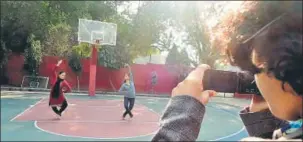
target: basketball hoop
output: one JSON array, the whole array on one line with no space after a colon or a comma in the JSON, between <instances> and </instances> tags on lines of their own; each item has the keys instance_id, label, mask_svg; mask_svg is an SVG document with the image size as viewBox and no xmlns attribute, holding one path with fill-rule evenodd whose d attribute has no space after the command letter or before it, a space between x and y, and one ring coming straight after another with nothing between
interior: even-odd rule
<instances>
[{"instance_id":1,"label":"basketball hoop","mask_svg":"<svg viewBox=\"0 0 303 142\"><path fill-rule=\"evenodd\" d=\"M101 40L100 39L96 39L95 42L95 43L99 45Z\"/></svg>"},{"instance_id":2,"label":"basketball hoop","mask_svg":"<svg viewBox=\"0 0 303 142\"><path fill-rule=\"evenodd\" d=\"M78 39L79 43L83 42L86 43L90 43L92 46L92 50L90 62L89 85L89 96L95 96L96 79L97 61L98 56L97 52L97 46L100 45L111 45L115 46L116 45L117 25L113 23L110 23L98 21L83 19L79 19L78 32Z\"/></svg>"},{"instance_id":3,"label":"basketball hoop","mask_svg":"<svg viewBox=\"0 0 303 142\"><path fill-rule=\"evenodd\" d=\"M79 19L78 32L78 40L80 43L83 42L92 44L105 45L111 45L115 46L116 45L117 25L114 23L110 23L92 20L83 19ZM99 40L99 42L96 41Z\"/></svg>"}]
</instances>

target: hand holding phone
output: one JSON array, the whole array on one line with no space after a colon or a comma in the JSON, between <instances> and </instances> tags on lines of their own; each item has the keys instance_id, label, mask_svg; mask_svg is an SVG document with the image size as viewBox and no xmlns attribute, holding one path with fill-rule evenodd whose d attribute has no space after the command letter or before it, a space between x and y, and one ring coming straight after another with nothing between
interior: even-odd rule
<instances>
[{"instance_id":1,"label":"hand holding phone","mask_svg":"<svg viewBox=\"0 0 303 142\"><path fill-rule=\"evenodd\" d=\"M251 74L243 72L235 72L216 70L206 70L204 74L203 83L203 89L206 90L214 90L217 92L232 93L249 94L253 94L260 95L260 93L254 81L254 78Z\"/></svg>"},{"instance_id":2,"label":"hand holding phone","mask_svg":"<svg viewBox=\"0 0 303 142\"><path fill-rule=\"evenodd\" d=\"M202 86L203 74L205 71L206 70L210 68L208 65L202 64L204 65L201 65L194 70L181 82L172 90L172 97L177 96L187 95L192 97L196 99L200 102L205 105L207 104L210 98L216 94L216 92L212 90L205 90Z\"/></svg>"}]
</instances>

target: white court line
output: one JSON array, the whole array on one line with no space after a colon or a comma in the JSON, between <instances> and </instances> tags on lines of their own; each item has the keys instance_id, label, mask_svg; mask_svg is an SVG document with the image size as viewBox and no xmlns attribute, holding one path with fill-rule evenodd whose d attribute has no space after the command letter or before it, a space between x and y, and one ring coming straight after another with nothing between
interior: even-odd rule
<instances>
[{"instance_id":1,"label":"white court line","mask_svg":"<svg viewBox=\"0 0 303 142\"><path fill-rule=\"evenodd\" d=\"M76 136L72 135L67 135L54 132L53 132L46 130L45 130L41 128L37 125L37 121L36 120L34 124L36 128L46 133L53 134L53 135L57 135L67 137L79 138L90 139L122 139L135 138L147 136L153 135L160 129L157 129L157 130L153 132L148 134L135 136L127 137L121 137L109 138L93 137Z\"/></svg>"},{"instance_id":2,"label":"white court line","mask_svg":"<svg viewBox=\"0 0 303 142\"><path fill-rule=\"evenodd\" d=\"M68 137L80 138L97 139L125 139L141 137L147 136L154 135L159 129L153 132L148 134L135 136L129 137L121 137L109 138L91 137L76 136L68 135L61 134L53 132L40 128L37 124L38 121L36 120L35 120L34 124L36 128L44 132L56 135ZM9 121L12 121L16 119L18 117L34 107L35 106L40 103L45 99L43 97L41 100L37 102L33 105L32 105L28 108L16 116L12 119ZM103 95L106 96L120 97L122 98L124 96L116 95ZM143 123L160 123L157 121L153 122L149 122L147 121L145 122L140 122ZM148 109L148 110L153 112L160 116L159 114L151 109ZM150 98L152 97L138 96L140 98ZM41 93L42 95L42 92L27 92L30 93ZM112 123L113 121L107 121L108 123ZM103 122L98 121L100 122L98 123L106 123L105 121ZM159 99L167 99L165 98L156 98ZM56 121L55 122L59 122L63 120L58 120L60 121ZM48 122L46 121L39 121L40 122ZM124 122L128 122L129 124L129 121L122 121ZM143 106L147 108L145 105L141 105ZM114 121L116 122L122 122L120 121ZM49 122L53 122L55 121L49 121ZM121 102L123 101L119 101L117 102ZM20 122L25 122L23 121L22 121ZM77 122L82 122L80 121L79 121ZM83 123L85 123L84 120ZM115 101L114 99L113 101ZM70 120L69 122L71 122Z\"/></svg>"},{"instance_id":3,"label":"white court line","mask_svg":"<svg viewBox=\"0 0 303 142\"><path fill-rule=\"evenodd\" d=\"M220 141L220 140L228 138L236 135L240 133L245 130L245 127L243 127L243 128L233 133L226 136L222 137L212 140L207 140L210 141ZM228 111L226 111L223 109L218 108L210 106L205 106L208 107L212 108L218 110L219 110L231 115L237 119L241 121L241 119L237 117L235 116L238 116Z\"/></svg>"},{"instance_id":4,"label":"white court line","mask_svg":"<svg viewBox=\"0 0 303 142\"><path fill-rule=\"evenodd\" d=\"M121 121L123 120L118 121L120 120L114 121L91 121L87 120L89 121L69 120L63 120L57 119L59 120L31 120L17 121L20 122L31 122L35 121L40 122L44 122L49 123L47 122L62 123L160 123L157 121L146 121L136 122L131 120L127 120Z\"/></svg>"},{"instance_id":5,"label":"white court line","mask_svg":"<svg viewBox=\"0 0 303 142\"><path fill-rule=\"evenodd\" d=\"M25 94L36 94L45 95L49 95L49 92L44 92L40 91L42 92L36 91L2 91L3 93L10 92L15 92ZM147 98L151 99L155 98L160 100L164 99L165 100L170 99L170 97L152 96L144 96L138 95L135 97L142 98ZM107 96L114 97L122 98L125 96L121 95L117 95L108 93L109 94L103 93L105 94L96 94L96 97L100 97L104 96L109 97ZM64 94L68 94L64 96L66 97L71 96L85 96L89 97L88 93L75 93L71 92L73 93L66 93Z\"/></svg>"},{"instance_id":6,"label":"white court line","mask_svg":"<svg viewBox=\"0 0 303 142\"><path fill-rule=\"evenodd\" d=\"M23 114L31 109L35 106L40 103L45 99L43 97L41 100L37 101L34 105L30 105L29 107L20 113L10 120L11 121L15 120L15 119Z\"/></svg>"},{"instance_id":7,"label":"white court line","mask_svg":"<svg viewBox=\"0 0 303 142\"><path fill-rule=\"evenodd\" d=\"M143 135L134 136L130 137L120 137L110 138L92 137L86 137L82 136L66 135L62 134L45 130L41 128L37 125L37 122L74 122L72 121L66 121L62 120L54 121L39 121L35 120L34 124L36 128L43 132L51 134L56 135L67 137L79 138L90 139L122 139L136 138L140 137L149 136L156 134L156 131L157 133L159 129L158 129L155 131L154 132ZM128 120L124 121L120 120L122 121L73 121L76 122L85 123L89 122L100 123L114 123L121 122L130 123L134 123L131 120L127 121ZM160 116L160 114L151 109L150 109L144 105L143 105L139 103L139 105L140 105L146 108L153 113L158 114L156 115ZM142 123L157 123L159 127L160 126L160 122L158 121L146 121L144 122L139 122Z\"/></svg>"},{"instance_id":8,"label":"white court line","mask_svg":"<svg viewBox=\"0 0 303 142\"><path fill-rule=\"evenodd\" d=\"M68 137L84 138L97 139L115 139L132 138L141 137L150 135L155 134L158 130L152 133L144 135L137 136L131 137L127 137L109 138L103 138L89 137L73 136L61 134L53 132L48 131L43 129L38 126L37 125L37 121L35 121L35 127L38 129L47 133L63 136ZM243 128L236 132L226 136L212 140L208 140L211 141L220 141L220 140L228 138L236 135L240 133L245 130L245 127L243 127ZM36 105L40 103L45 99L43 98L35 104L30 107L19 114L9 121L12 121L18 117L19 116L23 114L27 111L29 110ZM101 94L105 96L120 97L122 98L124 96L117 95L113 95ZM32 92L30 91L25 93L35 93L44 94L44 92ZM152 95L151 97L141 96L137 96L140 98L152 98ZM151 109L147 109L149 110L159 115L159 114ZM236 116L235 115L229 112L225 111L223 112L225 112L230 114L234 116ZM158 97L156 98L159 99L168 99L166 98ZM75 94L72 95L79 95L80 97L80 93L77 93ZM215 109L223 111L224 110L220 110L222 109L215 108ZM20 91L18 92L22 93L20 92L24 93L26 92ZM60 121L55 121L55 122L59 122L62 121L61 119ZM46 121L38 121L41 122L48 122ZM99 123L106 123L104 122L100 122L99 120ZM9 92L15 92L13 91L6 91ZM149 122L152 123L157 123L155 122ZM54 122L54 121L49 121L50 122ZM63 121L64 122L68 122L67 121ZM69 121L69 122L73 122L71 121ZM94 122L97 123L97 122L98 121ZM80 122L82 121L77 121ZM120 121L115 121L118 122ZM124 121L127 122L129 121ZM145 106L144 104L143 106ZM94 107L93 105L92 107ZM110 121L109 123L111 123ZM83 122L84 124L84 121Z\"/></svg>"},{"instance_id":9,"label":"white court line","mask_svg":"<svg viewBox=\"0 0 303 142\"><path fill-rule=\"evenodd\" d=\"M101 106L103 105L98 106L94 106L84 105L72 104L68 103L69 106L72 107L84 107L97 108L113 108L122 107L122 105L110 106L111 105L105 106Z\"/></svg>"},{"instance_id":10,"label":"white court line","mask_svg":"<svg viewBox=\"0 0 303 142\"><path fill-rule=\"evenodd\" d=\"M209 141L220 141L220 140L228 138L236 135L240 133L245 130L245 127L243 127L243 128L236 132L226 136L212 140Z\"/></svg>"},{"instance_id":11,"label":"white court line","mask_svg":"<svg viewBox=\"0 0 303 142\"><path fill-rule=\"evenodd\" d=\"M84 107L95 108L123 108L125 107L121 104L113 105L90 105L92 106L88 105L84 105L86 104L82 105L74 103L68 103L69 107L82 107L86 108ZM134 109L132 110L138 111L145 110L149 110L153 112L155 111L151 110L145 106L140 104L139 103L139 107L134 106Z\"/></svg>"}]
</instances>

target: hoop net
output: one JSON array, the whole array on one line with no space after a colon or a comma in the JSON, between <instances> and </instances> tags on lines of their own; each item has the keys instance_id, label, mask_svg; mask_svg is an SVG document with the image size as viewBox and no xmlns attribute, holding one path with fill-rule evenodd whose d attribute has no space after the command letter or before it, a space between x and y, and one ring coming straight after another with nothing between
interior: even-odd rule
<instances>
[{"instance_id":1,"label":"hoop net","mask_svg":"<svg viewBox=\"0 0 303 142\"><path fill-rule=\"evenodd\" d=\"M78 32L78 40L80 44L82 42L87 43L101 45L116 45L117 25L113 23L102 22L93 20L81 19L79 19ZM99 40L99 43L95 41Z\"/></svg>"}]
</instances>

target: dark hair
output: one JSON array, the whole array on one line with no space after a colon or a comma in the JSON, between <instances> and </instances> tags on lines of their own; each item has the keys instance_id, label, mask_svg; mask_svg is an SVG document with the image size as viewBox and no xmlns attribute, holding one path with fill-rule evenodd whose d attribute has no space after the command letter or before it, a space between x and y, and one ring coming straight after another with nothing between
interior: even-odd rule
<instances>
[{"instance_id":1,"label":"dark hair","mask_svg":"<svg viewBox=\"0 0 303 142\"><path fill-rule=\"evenodd\" d=\"M264 71L275 76L279 80L283 81L282 87L284 90L284 83L288 82L297 93L303 95L303 58L302 35L302 15L297 17L291 13L284 15L279 24L274 25L267 30L263 32L263 34L255 38L253 42L253 47L259 62L265 63Z\"/></svg>"},{"instance_id":2,"label":"dark hair","mask_svg":"<svg viewBox=\"0 0 303 142\"><path fill-rule=\"evenodd\" d=\"M127 74L130 78L130 73L125 73L126 76ZM126 83L126 80L122 81L125 83Z\"/></svg>"},{"instance_id":3,"label":"dark hair","mask_svg":"<svg viewBox=\"0 0 303 142\"><path fill-rule=\"evenodd\" d=\"M54 98L58 98L60 95L60 83L63 81L65 80L58 77L57 78L57 79L53 87L52 97ZM62 75L60 74L64 73L64 71L60 71L58 75Z\"/></svg>"},{"instance_id":4,"label":"dark hair","mask_svg":"<svg viewBox=\"0 0 303 142\"><path fill-rule=\"evenodd\" d=\"M231 38L227 45L226 52L232 64L238 66L242 69L247 70L253 73L258 73L262 71L274 76L274 77L283 82L282 86L283 90L285 82L289 83L296 92L301 95L303 94L303 59L302 36L302 1L300 2L288 2L288 7L286 8L294 11L291 11L280 8L282 6L276 7L276 11L280 11L280 16L272 16L278 14L276 13L271 14L270 11L263 7L265 11L255 17L256 18L261 17L262 13L268 16L263 16L263 20L259 18L259 21L267 21L266 24L259 24L264 26L265 25L266 29L262 28L262 31L258 31L256 36L256 30L251 30L250 32L236 31L237 32L228 31ZM247 17L239 21L234 28L242 28L246 27L249 31L251 24L247 24L254 18L246 19ZM252 50L256 53L257 58L259 63L264 63L264 68L259 68L253 65L251 59ZM252 8L241 14L234 16L253 15L252 14L256 8ZM275 8L269 7L272 11ZM248 38L253 35L255 37ZM270 26L268 23L273 23ZM280 2L275 2L276 4Z\"/></svg>"},{"instance_id":5,"label":"dark hair","mask_svg":"<svg viewBox=\"0 0 303 142\"><path fill-rule=\"evenodd\" d=\"M60 71L58 75L62 75L60 74L65 73L64 71Z\"/></svg>"}]
</instances>

